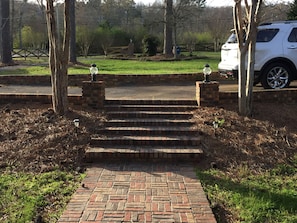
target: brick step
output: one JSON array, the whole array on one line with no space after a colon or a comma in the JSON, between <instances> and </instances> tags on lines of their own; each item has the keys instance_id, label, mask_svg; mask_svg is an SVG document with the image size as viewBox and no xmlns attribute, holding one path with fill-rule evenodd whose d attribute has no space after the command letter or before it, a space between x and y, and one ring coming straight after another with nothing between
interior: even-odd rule
<instances>
[{"instance_id":1,"label":"brick step","mask_svg":"<svg viewBox=\"0 0 297 223\"><path fill-rule=\"evenodd\" d=\"M176 162L182 160L186 161L197 160L201 159L203 156L203 151L202 147L198 146L189 146L185 147L171 146L169 149L168 147L156 146L153 147L149 146L133 147L114 146L110 147L94 147L87 149L85 156L87 162L93 162L99 160L104 160L117 159L115 160L143 159L153 161L163 161L163 160Z\"/></svg>"},{"instance_id":2,"label":"brick step","mask_svg":"<svg viewBox=\"0 0 297 223\"><path fill-rule=\"evenodd\" d=\"M119 105L115 104L113 105L106 105L105 108L108 111L192 111L198 108L194 105L124 105Z\"/></svg>"},{"instance_id":3,"label":"brick step","mask_svg":"<svg viewBox=\"0 0 297 223\"><path fill-rule=\"evenodd\" d=\"M144 118L159 119L163 118L168 119L188 119L192 118L192 114L188 112L176 112L156 111L110 111L112 112L107 112L107 115L109 119L120 118Z\"/></svg>"},{"instance_id":4,"label":"brick step","mask_svg":"<svg viewBox=\"0 0 297 223\"><path fill-rule=\"evenodd\" d=\"M86 159L91 162L97 159L130 159L162 160L170 160L175 162L182 159L186 160L199 159L203 154L203 145L201 140L202 136L199 131L194 129L195 123L192 119L193 116L192 111L197 108L197 102L188 100L182 101L167 100L165 101L161 100L157 101L149 100L107 100L105 104L105 109L108 119L102 128L97 129L97 133L92 136L90 143L90 147L86 152Z\"/></svg>"},{"instance_id":5,"label":"brick step","mask_svg":"<svg viewBox=\"0 0 297 223\"><path fill-rule=\"evenodd\" d=\"M197 101L195 100L106 100L105 102L105 106L112 105L162 105L176 105L180 106L182 105L197 106Z\"/></svg>"},{"instance_id":6,"label":"brick step","mask_svg":"<svg viewBox=\"0 0 297 223\"><path fill-rule=\"evenodd\" d=\"M113 146L111 145L117 146L119 145L124 146L176 146L194 146L201 145L201 140L199 136L193 136L195 137L187 136L169 136L165 137L157 136L145 136L147 137L141 136L120 136L116 137L101 137L91 138L90 146Z\"/></svg>"},{"instance_id":7,"label":"brick step","mask_svg":"<svg viewBox=\"0 0 297 223\"><path fill-rule=\"evenodd\" d=\"M160 119L144 119L136 118L138 119L133 118L135 119L112 119L105 123L105 126L109 127L110 126L132 127L136 127L141 126L141 127L150 126L169 126L174 128L177 127L189 127L194 125L195 123L194 121L181 119L180 120L172 119L164 119L166 118Z\"/></svg>"},{"instance_id":8,"label":"brick step","mask_svg":"<svg viewBox=\"0 0 297 223\"><path fill-rule=\"evenodd\" d=\"M143 126L137 127L139 126L125 127L121 127L115 126L117 127L106 127L97 131L98 136L99 135L109 135L107 136L123 135L128 136L135 135L139 136L140 135L147 136L151 135L152 136L164 136L168 135L173 136L173 135L177 136L184 135L190 136L199 135L199 131L192 129L188 127L171 127L147 126Z\"/></svg>"}]
</instances>

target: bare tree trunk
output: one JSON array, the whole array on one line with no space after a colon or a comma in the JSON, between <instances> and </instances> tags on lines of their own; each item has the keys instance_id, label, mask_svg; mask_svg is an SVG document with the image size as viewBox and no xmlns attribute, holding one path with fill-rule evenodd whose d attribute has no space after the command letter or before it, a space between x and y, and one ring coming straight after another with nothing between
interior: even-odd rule
<instances>
[{"instance_id":1,"label":"bare tree trunk","mask_svg":"<svg viewBox=\"0 0 297 223\"><path fill-rule=\"evenodd\" d=\"M19 11L19 15L18 30L19 44L19 48L21 49L23 48L22 37L22 33L23 19L23 15L24 13L23 8L25 7L21 7L21 9Z\"/></svg>"},{"instance_id":2,"label":"bare tree trunk","mask_svg":"<svg viewBox=\"0 0 297 223\"><path fill-rule=\"evenodd\" d=\"M10 0L1 0L1 5L2 23L2 27L1 25L2 33L1 31L2 39L2 45L1 54L2 63L5 64L11 64L13 63L12 58L11 38L10 21Z\"/></svg>"},{"instance_id":3,"label":"bare tree trunk","mask_svg":"<svg viewBox=\"0 0 297 223\"><path fill-rule=\"evenodd\" d=\"M260 8L261 1L258 4L256 0L252 5L251 7L249 21L250 26L249 27L249 32L251 37L250 39L248 53L248 57L247 78L247 82L246 93L247 97L246 99L247 109L246 113L250 116L252 113L253 108L252 103L253 94L254 74L255 54L256 45L257 31L257 27L258 23L257 19L258 11Z\"/></svg>"},{"instance_id":4,"label":"bare tree trunk","mask_svg":"<svg viewBox=\"0 0 297 223\"><path fill-rule=\"evenodd\" d=\"M56 113L63 116L68 109L68 92L67 88L68 84L68 71L69 49L70 28L69 23L69 0L65 0L64 7L64 38L63 45L59 44L58 40L59 41L54 9L53 0L48 0L47 3L47 15L46 13L48 31L50 52L49 61L50 68L51 72L52 88L52 98L53 108Z\"/></svg>"},{"instance_id":5,"label":"bare tree trunk","mask_svg":"<svg viewBox=\"0 0 297 223\"><path fill-rule=\"evenodd\" d=\"M239 113L241 114L245 114L246 112L246 84L247 80L246 65L246 60L247 44L245 43L244 24L241 5L241 0L237 1L235 1L235 5L233 10L234 18L234 25L238 41L238 53L239 57L238 78L238 99Z\"/></svg>"},{"instance_id":6,"label":"bare tree trunk","mask_svg":"<svg viewBox=\"0 0 297 223\"><path fill-rule=\"evenodd\" d=\"M172 10L173 4L173 0L165 0L165 7L164 18L165 22L164 27L164 48L163 53L167 56L172 56L173 38L173 8Z\"/></svg>"},{"instance_id":7,"label":"bare tree trunk","mask_svg":"<svg viewBox=\"0 0 297 223\"><path fill-rule=\"evenodd\" d=\"M247 0L244 1L245 5L245 15L243 15L241 3L241 0L235 0L234 13L234 25L238 41L239 55L239 62L238 75L239 79L238 86L238 95L239 99L238 103L239 107L239 114L246 116L252 116L252 93L253 89L254 77L254 67L255 53L257 30L258 20L258 16L262 0L253 0L250 6ZM246 55L248 51L248 59L246 65Z\"/></svg>"},{"instance_id":8,"label":"bare tree trunk","mask_svg":"<svg viewBox=\"0 0 297 223\"><path fill-rule=\"evenodd\" d=\"M246 63L245 57L246 59L246 51L242 52L242 50L240 50L239 55L239 59L238 78L238 96L239 100L238 103L239 109L239 113L244 115L245 111L247 110L246 103L246 91L247 75L246 66L245 61Z\"/></svg>"},{"instance_id":9,"label":"bare tree trunk","mask_svg":"<svg viewBox=\"0 0 297 223\"><path fill-rule=\"evenodd\" d=\"M252 114L253 108L252 104L253 92L254 74L254 69L255 51L255 45L256 45L254 41L252 41L249 46L248 57L247 77L246 96L246 112L247 116L251 116Z\"/></svg>"},{"instance_id":10,"label":"bare tree trunk","mask_svg":"<svg viewBox=\"0 0 297 223\"><path fill-rule=\"evenodd\" d=\"M76 52L76 30L75 13L75 4L76 0L72 0L71 2L70 0L70 33L71 31L70 38L70 62L74 63L75 64L77 63Z\"/></svg>"},{"instance_id":11,"label":"bare tree trunk","mask_svg":"<svg viewBox=\"0 0 297 223\"><path fill-rule=\"evenodd\" d=\"M2 62L2 53L1 52L3 52L2 47L2 26L3 28L2 23L2 1L0 1L0 61Z\"/></svg>"}]
</instances>

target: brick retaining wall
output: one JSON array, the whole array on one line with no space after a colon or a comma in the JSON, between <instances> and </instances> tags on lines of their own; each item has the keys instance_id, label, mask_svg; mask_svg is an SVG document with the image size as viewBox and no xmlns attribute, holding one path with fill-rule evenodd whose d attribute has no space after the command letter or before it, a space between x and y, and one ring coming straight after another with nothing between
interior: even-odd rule
<instances>
[{"instance_id":1,"label":"brick retaining wall","mask_svg":"<svg viewBox=\"0 0 297 223\"><path fill-rule=\"evenodd\" d=\"M293 103L297 103L297 90L295 89L281 89L279 90L269 90L257 91L253 92L253 100L254 102L265 103L265 102L272 103L286 103L290 104ZM238 101L238 93L236 92L219 92L219 104L223 105L224 104L228 104L237 103Z\"/></svg>"},{"instance_id":2,"label":"brick retaining wall","mask_svg":"<svg viewBox=\"0 0 297 223\"><path fill-rule=\"evenodd\" d=\"M0 94L0 104L12 104L16 103L25 104L37 103L42 104L51 104L52 102L52 96L50 95L29 94ZM82 96L76 96L70 95L72 96L68 96L68 101L70 105L83 105L83 100Z\"/></svg>"},{"instance_id":3,"label":"brick retaining wall","mask_svg":"<svg viewBox=\"0 0 297 223\"><path fill-rule=\"evenodd\" d=\"M293 89L284 89L280 90L269 90L254 92L253 94L254 102L259 102L266 103L264 102L273 103L297 103L297 90ZM19 103L30 103L51 104L51 95L37 95L29 94L31 95L21 94L0 94L0 104ZM221 106L225 104L238 104L238 92L219 92L219 101L218 106ZM83 100L82 96L69 96L69 103L75 105L83 105Z\"/></svg>"},{"instance_id":4,"label":"brick retaining wall","mask_svg":"<svg viewBox=\"0 0 297 223\"><path fill-rule=\"evenodd\" d=\"M105 86L106 87L121 85L151 85L163 83L173 83L177 84L184 81L195 83L198 80L203 80L203 74L182 74L160 75L102 75L98 75L97 80L104 80ZM258 91L253 93L254 101L257 102L286 103L297 103L297 90L288 88L287 89ZM43 104L51 104L51 95L41 95L9 94L0 94L0 104L15 103L26 103L39 102ZM0 84L31 85L50 85L50 76L0 76ZM218 105L234 103L238 102L238 92L219 92L219 100ZM69 75L69 86L82 86L82 83L90 80L90 75ZM83 105L83 101L82 96L69 96L69 104ZM217 74L212 75L212 79L220 80Z\"/></svg>"},{"instance_id":5,"label":"brick retaining wall","mask_svg":"<svg viewBox=\"0 0 297 223\"><path fill-rule=\"evenodd\" d=\"M110 87L124 85L129 85L134 84L141 85L166 83L193 82L199 80L203 80L203 74L197 73L190 74L172 74L166 75L168 74L160 75L115 75L103 74L97 75L97 80L103 80L106 87ZM8 76L4 76L0 75L0 84L7 85L37 85L46 86L51 84L51 77L48 75L38 76L40 75L32 76L18 75ZM68 75L68 86L81 86L84 81L90 81L90 75L86 74L80 74L76 75ZM212 80L221 78L215 73L211 75Z\"/></svg>"}]
</instances>

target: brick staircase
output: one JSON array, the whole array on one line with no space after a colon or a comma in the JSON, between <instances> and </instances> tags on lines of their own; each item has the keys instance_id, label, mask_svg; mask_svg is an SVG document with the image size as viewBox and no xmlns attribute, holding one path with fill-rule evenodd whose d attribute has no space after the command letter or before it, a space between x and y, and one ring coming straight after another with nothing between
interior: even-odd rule
<instances>
[{"instance_id":1,"label":"brick staircase","mask_svg":"<svg viewBox=\"0 0 297 223\"><path fill-rule=\"evenodd\" d=\"M201 142L201 137L198 131L193 128L194 123L191 119L193 109L197 109L197 101L183 100L179 101L175 100L107 100L105 106L108 119L103 128L98 130L97 134L93 135L91 139L90 147L86 152L86 161L93 162L97 160L116 159L124 160L131 159L156 161L163 160L175 161L184 160L195 160L200 158L203 153L203 146Z\"/></svg>"}]
</instances>

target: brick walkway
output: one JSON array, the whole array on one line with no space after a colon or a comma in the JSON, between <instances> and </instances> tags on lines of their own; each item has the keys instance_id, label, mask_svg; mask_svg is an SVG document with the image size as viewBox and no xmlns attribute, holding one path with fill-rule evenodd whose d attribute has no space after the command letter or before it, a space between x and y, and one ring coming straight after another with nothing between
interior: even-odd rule
<instances>
[{"instance_id":1,"label":"brick walkway","mask_svg":"<svg viewBox=\"0 0 297 223\"><path fill-rule=\"evenodd\" d=\"M164 222L168 223L172 222L203 223L216 223L216 222L199 180L196 177L192 164L184 164L176 165L172 164L144 163L115 163L113 164L97 164L91 167L87 171L87 175L83 182L81 187L76 191L63 214L59 220L59 223L120 222Z\"/></svg>"}]
</instances>

